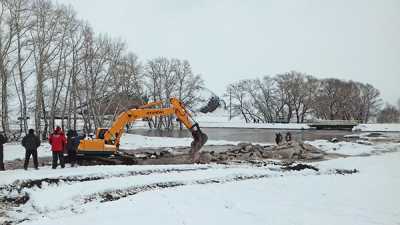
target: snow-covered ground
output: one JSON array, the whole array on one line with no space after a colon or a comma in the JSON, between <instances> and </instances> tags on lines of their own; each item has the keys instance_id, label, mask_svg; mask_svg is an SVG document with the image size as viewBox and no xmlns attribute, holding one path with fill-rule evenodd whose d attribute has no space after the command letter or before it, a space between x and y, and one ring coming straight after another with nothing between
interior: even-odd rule
<instances>
[{"instance_id":1,"label":"snow-covered ground","mask_svg":"<svg viewBox=\"0 0 400 225\"><path fill-rule=\"evenodd\" d=\"M325 140L318 140L314 141L306 141L305 143L311 144L319 149L328 153L336 153L346 155L353 155L353 156L357 155L378 154L387 152L400 151L400 143L372 143L364 140L356 142L349 142L343 141L335 143Z\"/></svg>"},{"instance_id":2,"label":"snow-covered ground","mask_svg":"<svg viewBox=\"0 0 400 225\"><path fill-rule=\"evenodd\" d=\"M22 188L21 193L11 192L8 197L14 197L26 192L30 198L26 204L10 209L7 214L14 220L27 220L21 223L25 225L76 225L92 223L97 225L116 224L213 224L274 224L278 225L301 224L364 224L379 224L396 225L400 220L399 196L400 184L400 151L366 157L352 157L314 163L320 170L284 171L278 166L255 167L247 165L188 165L158 166L101 166L70 168L62 170L52 170L46 167L38 171L23 171L19 170L2 172L0 185L20 185L27 179L60 178L65 180L51 184L42 181L42 187L30 187ZM359 170L359 173L344 175L335 174L336 169ZM93 180L83 180L88 177L97 178ZM7 192L3 187L2 192Z\"/></svg>"},{"instance_id":3,"label":"snow-covered ground","mask_svg":"<svg viewBox=\"0 0 400 225\"><path fill-rule=\"evenodd\" d=\"M359 125L354 127L353 130L354 131L373 132L400 132L400 124L359 124Z\"/></svg>"}]
</instances>

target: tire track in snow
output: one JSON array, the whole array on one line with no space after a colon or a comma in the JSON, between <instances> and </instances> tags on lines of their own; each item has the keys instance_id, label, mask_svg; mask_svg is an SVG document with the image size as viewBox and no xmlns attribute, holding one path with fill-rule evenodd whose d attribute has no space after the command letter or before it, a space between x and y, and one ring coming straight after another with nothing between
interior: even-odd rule
<instances>
[{"instance_id":1,"label":"tire track in snow","mask_svg":"<svg viewBox=\"0 0 400 225\"><path fill-rule=\"evenodd\" d=\"M67 185L77 183L87 184L85 182L108 179L109 178L121 178L133 176L141 176L173 173L171 179L164 179L164 181L151 180L146 183L139 185L132 185L111 190L98 191L92 194L86 194L73 199L74 203L70 205L65 205L48 211L44 209L32 202L30 206L31 211L23 213L26 209L19 207L15 207L14 210L26 215L23 220L14 218L9 221L9 224L16 224L27 219L34 219L35 215L39 216L50 212L68 210L66 211L77 212L84 210L83 206L90 203L102 203L121 199L141 193L155 190L176 188L189 185L197 185L218 184L248 180L285 176L286 171L282 168L263 168L263 172L257 171L257 167L247 167L255 170L247 174L242 174L230 173L228 169L234 169L234 167L225 166L217 168L210 166L209 167L191 168L176 168L154 169L139 171L131 171L110 175L104 175L95 177L91 176L86 177L80 176L65 177L60 179L67 183L59 182L55 182L53 186L44 186L41 179L37 179L38 184L40 180L40 185L23 186L28 189L28 187L42 189L46 192L46 187L54 188L63 185ZM185 174L179 175L181 172L187 172L189 176L193 176L193 172L196 173L210 169L220 169L227 172L224 174L214 175L201 179L185 179ZM339 174L346 174L339 171L328 170L321 172L309 170L307 173L297 173L297 172L288 176L328 175ZM22 184L20 190L24 189ZM175 176L177 175L182 176L182 178ZM24 204L30 199L28 194L28 200Z\"/></svg>"},{"instance_id":2,"label":"tire track in snow","mask_svg":"<svg viewBox=\"0 0 400 225\"><path fill-rule=\"evenodd\" d=\"M31 179L20 181L18 180L12 184L0 186L0 193L6 191L16 191L20 193L24 188L30 189L35 187L40 188L45 184L53 184L57 185L62 182L69 184L71 184L79 182L83 182L99 180L108 179L114 177L126 177L144 175L158 174L162 174L174 172L186 172L203 170L207 170L213 168L209 166L210 167L188 168L174 168L158 169L154 169L134 171L123 172L118 174L111 174L88 176L72 176L62 177L64 176L53 178L45 178L37 179L29 180Z\"/></svg>"},{"instance_id":3,"label":"tire track in snow","mask_svg":"<svg viewBox=\"0 0 400 225\"><path fill-rule=\"evenodd\" d=\"M96 193L85 198L84 203L88 203L96 200L102 202L114 201L123 198L143 192L150 191L157 189L165 189L172 188L189 185L195 185L218 184L227 183L231 182L248 180L266 178L271 176L268 174L262 174L260 175L238 175L231 177L224 177L218 178L197 180L189 182L182 182L176 181L155 183L124 189L120 189L98 193Z\"/></svg>"}]
</instances>

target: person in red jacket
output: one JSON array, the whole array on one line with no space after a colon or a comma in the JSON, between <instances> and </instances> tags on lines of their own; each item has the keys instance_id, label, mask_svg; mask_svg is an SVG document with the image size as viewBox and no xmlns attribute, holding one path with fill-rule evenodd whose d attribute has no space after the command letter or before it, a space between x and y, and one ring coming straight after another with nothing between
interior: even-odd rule
<instances>
[{"instance_id":1,"label":"person in red jacket","mask_svg":"<svg viewBox=\"0 0 400 225\"><path fill-rule=\"evenodd\" d=\"M52 164L52 168L55 169L58 165L58 159L60 162L61 168L64 168L65 166L63 154L66 143L66 138L64 134L59 126L57 126L54 131L49 137L49 142L51 145L52 155L53 159Z\"/></svg>"}]
</instances>

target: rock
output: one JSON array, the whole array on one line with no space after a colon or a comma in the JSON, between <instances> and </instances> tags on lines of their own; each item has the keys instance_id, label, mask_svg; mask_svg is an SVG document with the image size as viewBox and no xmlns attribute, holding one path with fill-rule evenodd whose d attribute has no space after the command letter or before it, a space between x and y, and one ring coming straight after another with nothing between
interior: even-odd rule
<instances>
[{"instance_id":1,"label":"rock","mask_svg":"<svg viewBox=\"0 0 400 225\"><path fill-rule=\"evenodd\" d=\"M250 154L250 159L254 159L253 160L257 159L261 159L262 157L263 156L259 153L261 152L255 151L251 153Z\"/></svg>"},{"instance_id":2,"label":"rock","mask_svg":"<svg viewBox=\"0 0 400 225\"><path fill-rule=\"evenodd\" d=\"M368 137L379 137L384 136L382 133L374 132L370 133L369 133L364 136Z\"/></svg>"},{"instance_id":3,"label":"rock","mask_svg":"<svg viewBox=\"0 0 400 225\"><path fill-rule=\"evenodd\" d=\"M246 146L244 149L246 152L249 152L253 150L253 146L251 145Z\"/></svg>"},{"instance_id":4,"label":"rock","mask_svg":"<svg viewBox=\"0 0 400 225\"><path fill-rule=\"evenodd\" d=\"M226 161L228 158L226 155L222 154L221 153L217 159L219 161Z\"/></svg>"},{"instance_id":5,"label":"rock","mask_svg":"<svg viewBox=\"0 0 400 225\"><path fill-rule=\"evenodd\" d=\"M342 175L349 174L357 173L360 171L356 169L351 170L345 169L337 169L334 171L338 174Z\"/></svg>"},{"instance_id":6,"label":"rock","mask_svg":"<svg viewBox=\"0 0 400 225\"><path fill-rule=\"evenodd\" d=\"M245 149L245 147L251 145L251 143L248 143L242 142L237 145L237 146L241 148L241 149Z\"/></svg>"},{"instance_id":7,"label":"rock","mask_svg":"<svg viewBox=\"0 0 400 225\"><path fill-rule=\"evenodd\" d=\"M200 156L200 163L210 163L212 159L213 158L211 154L207 152L203 152Z\"/></svg>"},{"instance_id":8,"label":"rock","mask_svg":"<svg viewBox=\"0 0 400 225\"><path fill-rule=\"evenodd\" d=\"M301 154L301 150L299 149L294 148L290 148L290 149L281 150L277 153L283 158L288 159L292 159L294 155L299 155Z\"/></svg>"},{"instance_id":9,"label":"rock","mask_svg":"<svg viewBox=\"0 0 400 225\"><path fill-rule=\"evenodd\" d=\"M273 158L273 151L266 151L264 150L261 155L262 155L263 158Z\"/></svg>"},{"instance_id":10,"label":"rock","mask_svg":"<svg viewBox=\"0 0 400 225\"><path fill-rule=\"evenodd\" d=\"M303 154L302 157L302 159L309 160L320 160L324 158L324 154L308 153L307 154Z\"/></svg>"},{"instance_id":11,"label":"rock","mask_svg":"<svg viewBox=\"0 0 400 225\"><path fill-rule=\"evenodd\" d=\"M335 143L339 142L340 141L336 138L332 138L330 141L330 142Z\"/></svg>"},{"instance_id":12,"label":"rock","mask_svg":"<svg viewBox=\"0 0 400 225\"><path fill-rule=\"evenodd\" d=\"M366 145L372 145L372 143L368 141L362 140L357 140L356 143Z\"/></svg>"},{"instance_id":13,"label":"rock","mask_svg":"<svg viewBox=\"0 0 400 225\"><path fill-rule=\"evenodd\" d=\"M319 171L319 169L313 166L305 164L298 164L294 166L286 166L281 168L284 170L294 170L298 171L306 169L311 169L315 171Z\"/></svg>"},{"instance_id":14,"label":"rock","mask_svg":"<svg viewBox=\"0 0 400 225\"><path fill-rule=\"evenodd\" d=\"M321 150L317 148L312 145L303 143L301 143L300 146L301 147L306 151L314 153L319 153L323 152Z\"/></svg>"}]
</instances>

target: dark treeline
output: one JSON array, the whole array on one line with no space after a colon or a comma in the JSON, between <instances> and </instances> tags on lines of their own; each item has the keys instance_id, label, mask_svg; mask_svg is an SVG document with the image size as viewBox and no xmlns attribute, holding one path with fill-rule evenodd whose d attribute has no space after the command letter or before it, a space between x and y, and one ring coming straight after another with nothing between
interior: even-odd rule
<instances>
[{"instance_id":1,"label":"dark treeline","mask_svg":"<svg viewBox=\"0 0 400 225\"><path fill-rule=\"evenodd\" d=\"M176 96L182 99L190 108L198 99L198 92L204 86L201 76L193 74L189 61L161 57L149 60L144 63L140 62L137 55L128 51L126 43L103 34L96 34L88 23L78 19L74 10L70 7L54 4L48 0L0 0L0 67L1 95L1 127L7 133L15 129L19 129L19 133L26 133L30 124L44 136L52 130L57 122L65 129L83 129L87 132L91 132L94 128L109 126L114 117L127 108L155 100L167 99L172 96ZM172 118L158 118L148 122L153 127L170 127ZM19 109L10 112L10 107Z\"/></svg>"},{"instance_id":2,"label":"dark treeline","mask_svg":"<svg viewBox=\"0 0 400 225\"><path fill-rule=\"evenodd\" d=\"M308 118L313 118L329 120L354 120L365 123L376 117L382 104L379 91L371 85L353 81L348 81L330 78L331 79L318 79L313 76L293 71L287 73L274 76L265 76L260 79L241 80L228 86L225 96L231 99L233 112L237 115L241 115L247 122L257 121L266 122L287 122L294 121L298 123L303 123Z\"/></svg>"}]
</instances>

